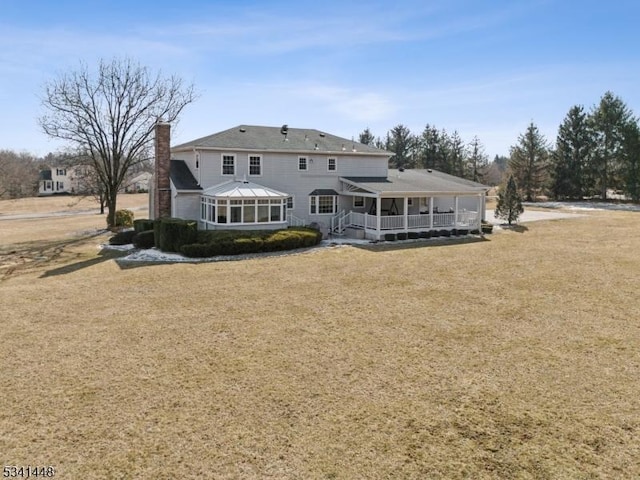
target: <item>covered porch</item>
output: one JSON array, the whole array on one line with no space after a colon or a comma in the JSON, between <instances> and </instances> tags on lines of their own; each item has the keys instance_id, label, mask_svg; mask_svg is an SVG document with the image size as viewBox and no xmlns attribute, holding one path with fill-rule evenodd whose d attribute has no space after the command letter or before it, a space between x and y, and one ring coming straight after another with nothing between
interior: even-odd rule
<instances>
[{"instance_id":1,"label":"covered porch","mask_svg":"<svg viewBox=\"0 0 640 480\"><path fill-rule=\"evenodd\" d=\"M386 233L421 232L440 230L480 230L484 214L486 187L475 183L461 185L455 181L441 178L436 179L440 188L436 191L428 185L420 185L433 180L427 176L425 182L422 173L399 172L399 176L382 179L368 179L341 178L342 188L341 195L351 200L352 208L345 208L332 218L330 229L335 234L343 234L348 230L361 230L364 237L376 240L383 239ZM449 192L441 188L450 184Z\"/></svg>"}]
</instances>

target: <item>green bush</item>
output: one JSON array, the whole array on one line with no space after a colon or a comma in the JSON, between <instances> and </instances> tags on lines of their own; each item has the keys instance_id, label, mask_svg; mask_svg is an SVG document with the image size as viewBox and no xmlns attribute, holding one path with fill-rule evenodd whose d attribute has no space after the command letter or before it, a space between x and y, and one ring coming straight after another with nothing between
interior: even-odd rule
<instances>
[{"instance_id":1,"label":"green bush","mask_svg":"<svg viewBox=\"0 0 640 480\"><path fill-rule=\"evenodd\" d=\"M384 236L385 241L395 241L397 237L396 238L396 234L392 233L386 233Z\"/></svg>"},{"instance_id":2,"label":"green bush","mask_svg":"<svg viewBox=\"0 0 640 480\"><path fill-rule=\"evenodd\" d=\"M193 220L188 220L168 217L154 220L154 226L155 246L165 252L179 252L182 245L197 243L198 237L197 222Z\"/></svg>"},{"instance_id":3,"label":"green bush","mask_svg":"<svg viewBox=\"0 0 640 480\"><path fill-rule=\"evenodd\" d=\"M145 219L137 219L133 221L133 226L135 231L139 233L142 232L146 231L153 230L154 226L154 222L153 220Z\"/></svg>"},{"instance_id":4,"label":"green bush","mask_svg":"<svg viewBox=\"0 0 640 480\"><path fill-rule=\"evenodd\" d=\"M115 223L114 227L132 227L134 219L134 214L131 210L123 209L121 210L117 210L115 214Z\"/></svg>"},{"instance_id":5,"label":"green bush","mask_svg":"<svg viewBox=\"0 0 640 480\"><path fill-rule=\"evenodd\" d=\"M397 239L400 240L406 240L407 238L407 233L405 232L401 232L397 234Z\"/></svg>"},{"instance_id":6,"label":"green bush","mask_svg":"<svg viewBox=\"0 0 640 480\"><path fill-rule=\"evenodd\" d=\"M431 237L433 238L441 236L440 235L440 231L438 230L434 230L429 232Z\"/></svg>"},{"instance_id":7,"label":"green bush","mask_svg":"<svg viewBox=\"0 0 640 480\"><path fill-rule=\"evenodd\" d=\"M468 229L458 229L457 233L461 236L464 236L468 235L469 231Z\"/></svg>"},{"instance_id":8,"label":"green bush","mask_svg":"<svg viewBox=\"0 0 640 480\"><path fill-rule=\"evenodd\" d=\"M117 233L109 239L109 245L124 245L131 244L133 238L136 233L134 230L128 230L122 231Z\"/></svg>"},{"instance_id":9,"label":"green bush","mask_svg":"<svg viewBox=\"0 0 640 480\"><path fill-rule=\"evenodd\" d=\"M448 230L442 229L444 230L440 230L440 236L446 237L450 237L451 236L451 232Z\"/></svg>"},{"instance_id":10,"label":"green bush","mask_svg":"<svg viewBox=\"0 0 640 480\"><path fill-rule=\"evenodd\" d=\"M455 228L451 230L451 236L458 236L459 234L457 229Z\"/></svg>"},{"instance_id":11,"label":"green bush","mask_svg":"<svg viewBox=\"0 0 640 480\"><path fill-rule=\"evenodd\" d=\"M148 230L146 231L138 232L133 236L132 241L133 245L137 248L142 249L149 249L154 247L155 243L155 236L153 230Z\"/></svg>"},{"instance_id":12,"label":"green bush","mask_svg":"<svg viewBox=\"0 0 640 480\"><path fill-rule=\"evenodd\" d=\"M469 233L473 235L478 235L480 232L480 230L476 229L472 229Z\"/></svg>"},{"instance_id":13,"label":"green bush","mask_svg":"<svg viewBox=\"0 0 640 480\"><path fill-rule=\"evenodd\" d=\"M419 238L424 238L426 239L431 238L431 232L429 231L421 231L423 232L419 232Z\"/></svg>"},{"instance_id":14,"label":"green bush","mask_svg":"<svg viewBox=\"0 0 640 480\"><path fill-rule=\"evenodd\" d=\"M183 245L179 251L187 257L210 257L222 255L234 255L289 250L317 245L322 239L322 233L313 229L302 227L297 227L284 230L264 231L215 231L199 232L197 242Z\"/></svg>"},{"instance_id":15,"label":"green bush","mask_svg":"<svg viewBox=\"0 0 640 480\"><path fill-rule=\"evenodd\" d=\"M413 232L408 232L408 238L411 239L418 239L419 237L419 236L418 232L415 232L411 231Z\"/></svg>"}]
</instances>

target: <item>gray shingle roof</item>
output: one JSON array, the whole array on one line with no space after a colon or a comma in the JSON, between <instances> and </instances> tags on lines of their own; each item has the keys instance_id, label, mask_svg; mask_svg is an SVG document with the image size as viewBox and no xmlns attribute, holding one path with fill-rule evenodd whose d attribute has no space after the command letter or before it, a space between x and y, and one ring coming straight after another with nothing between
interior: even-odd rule
<instances>
[{"instance_id":1,"label":"gray shingle roof","mask_svg":"<svg viewBox=\"0 0 640 480\"><path fill-rule=\"evenodd\" d=\"M402 171L390 169L387 177L341 177L346 180L366 190L377 193L457 193L462 194L467 193L471 194L485 192L489 187L457 177L433 170L406 170Z\"/></svg>"},{"instance_id":2,"label":"gray shingle roof","mask_svg":"<svg viewBox=\"0 0 640 480\"><path fill-rule=\"evenodd\" d=\"M172 151L189 150L194 148L229 149L237 149L263 151L319 152L346 153L361 153L386 156L392 156L391 152L386 151L314 129L288 128L286 135L281 132L281 127L274 127L242 125L173 147Z\"/></svg>"},{"instance_id":3,"label":"gray shingle roof","mask_svg":"<svg viewBox=\"0 0 640 480\"><path fill-rule=\"evenodd\" d=\"M185 162L181 160L170 160L170 178L177 190L203 190L198 184Z\"/></svg>"}]
</instances>

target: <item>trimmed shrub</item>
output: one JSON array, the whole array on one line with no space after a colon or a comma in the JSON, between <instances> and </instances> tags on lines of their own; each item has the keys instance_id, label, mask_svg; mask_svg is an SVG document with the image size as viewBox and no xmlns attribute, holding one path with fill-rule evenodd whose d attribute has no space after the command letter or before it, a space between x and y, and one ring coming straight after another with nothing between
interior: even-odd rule
<instances>
[{"instance_id":1,"label":"trimmed shrub","mask_svg":"<svg viewBox=\"0 0 640 480\"><path fill-rule=\"evenodd\" d=\"M284 230L266 231L217 231L199 232L197 243L183 245L179 251L184 255L190 257L209 257L221 255L234 255L289 250L317 245L322 239L322 233L311 228L299 227Z\"/></svg>"},{"instance_id":2,"label":"trimmed shrub","mask_svg":"<svg viewBox=\"0 0 640 480\"><path fill-rule=\"evenodd\" d=\"M468 235L469 231L468 229L458 229L457 233L461 236L464 236Z\"/></svg>"},{"instance_id":3,"label":"trimmed shrub","mask_svg":"<svg viewBox=\"0 0 640 480\"><path fill-rule=\"evenodd\" d=\"M145 230L147 231L138 232L133 236L132 241L133 245L137 248L142 249L149 249L154 247L155 243L155 236L153 230Z\"/></svg>"},{"instance_id":4,"label":"trimmed shrub","mask_svg":"<svg viewBox=\"0 0 640 480\"><path fill-rule=\"evenodd\" d=\"M476 229L472 229L469 233L473 235L478 235L480 232L480 230Z\"/></svg>"},{"instance_id":5,"label":"trimmed shrub","mask_svg":"<svg viewBox=\"0 0 640 480\"><path fill-rule=\"evenodd\" d=\"M454 228L454 229L451 230L451 235L453 236L457 236L459 235L458 230Z\"/></svg>"},{"instance_id":6,"label":"trimmed shrub","mask_svg":"<svg viewBox=\"0 0 640 480\"><path fill-rule=\"evenodd\" d=\"M128 230L122 231L117 233L109 239L109 245L124 245L131 244L133 238L136 233L134 230Z\"/></svg>"},{"instance_id":7,"label":"trimmed shrub","mask_svg":"<svg viewBox=\"0 0 640 480\"><path fill-rule=\"evenodd\" d=\"M419 236L418 232L408 232L408 238L411 239L418 239L419 237Z\"/></svg>"},{"instance_id":8,"label":"trimmed shrub","mask_svg":"<svg viewBox=\"0 0 640 480\"><path fill-rule=\"evenodd\" d=\"M135 231L139 233L142 232L146 231L153 230L154 226L154 222L153 220L145 219L137 219L133 221L133 226Z\"/></svg>"},{"instance_id":9,"label":"trimmed shrub","mask_svg":"<svg viewBox=\"0 0 640 480\"><path fill-rule=\"evenodd\" d=\"M407 233L405 232L401 232L397 234L397 239L400 240L406 240L407 238Z\"/></svg>"},{"instance_id":10,"label":"trimmed shrub","mask_svg":"<svg viewBox=\"0 0 640 480\"><path fill-rule=\"evenodd\" d=\"M429 232L431 237L433 238L435 237L439 237L440 235L440 231L438 230L434 230Z\"/></svg>"},{"instance_id":11,"label":"trimmed shrub","mask_svg":"<svg viewBox=\"0 0 640 480\"><path fill-rule=\"evenodd\" d=\"M385 241L395 241L396 239L396 234L392 233L386 233L384 236Z\"/></svg>"},{"instance_id":12,"label":"trimmed shrub","mask_svg":"<svg viewBox=\"0 0 640 480\"><path fill-rule=\"evenodd\" d=\"M431 238L431 232L429 231L421 231L423 232L419 232L419 238L421 238L426 239Z\"/></svg>"},{"instance_id":13,"label":"trimmed shrub","mask_svg":"<svg viewBox=\"0 0 640 480\"><path fill-rule=\"evenodd\" d=\"M125 209L117 210L115 214L115 223L114 227L132 227L134 219L134 214L131 210Z\"/></svg>"},{"instance_id":14,"label":"trimmed shrub","mask_svg":"<svg viewBox=\"0 0 640 480\"><path fill-rule=\"evenodd\" d=\"M445 229L441 230L440 231L440 236L445 237L449 237L451 236L451 232L448 230L443 230Z\"/></svg>"},{"instance_id":15,"label":"trimmed shrub","mask_svg":"<svg viewBox=\"0 0 640 480\"><path fill-rule=\"evenodd\" d=\"M493 225L489 224L483 224L482 227L482 233L489 234L491 234L493 230Z\"/></svg>"},{"instance_id":16,"label":"trimmed shrub","mask_svg":"<svg viewBox=\"0 0 640 480\"><path fill-rule=\"evenodd\" d=\"M182 245L197 243L198 238L197 221L168 217L170 218L161 218L154 221L155 246L165 252L179 252Z\"/></svg>"}]
</instances>

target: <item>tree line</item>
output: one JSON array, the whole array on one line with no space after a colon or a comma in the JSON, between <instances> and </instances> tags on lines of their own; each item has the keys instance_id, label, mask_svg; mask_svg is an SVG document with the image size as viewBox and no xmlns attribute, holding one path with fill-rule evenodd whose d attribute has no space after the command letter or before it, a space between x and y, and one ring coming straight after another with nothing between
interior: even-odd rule
<instances>
[{"instance_id":1,"label":"tree line","mask_svg":"<svg viewBox=\"0 0 640 480\"><path fill-rule=\"evenodd\" d=\"M607 91L596 104L587 112L582 104L571 107L559 127L555 145L551 147L532 121L525 133L519 136L517 144L511 148L509 166L525 199L531 201L541 193L560 200L595 198L606 200L612 191L625 196L635 202L640 201L640 128L638 120L622 99Z\"/></svg>"},{"instance_id":2,"label":"tree line","mask_svg":"<svg viewBox=\"0 0 640 480\"><path fill-rule=\"evenodd\" d=\"M433 125L427 124L421 134L414 134L404 124L399 124L388 131L384 139L377 137L367 128L359 134L358 142L394 152L388 163L391 168L406 169L415 168L440 170L439 171L478 182L499 183L507 163L497 156L490 165L484 146L477 135L470 142L466 144L457 131L450 133Z\"/></svg>"},{"instance_id":3,"label":"tree line","mask_svg":"<svg viewBox=\"0 0 640 480\"><path fill-rule=\"evenodd\" d=\"M640 127L639 120L621 98L607 91L588 112L583 105L572 106L559 126L555 144L551 145L532 121L524 132L518 136L516 144L510 147L509 157L496 156L490 164L481 142L476 135L469 144L465 144L457 132L450 133L428 124L420 135L415 135L402 123L392 128L383 139L374 136L367 127L359 136L360 142L393 152L390 162L391 168L432 168L467 179L490 185L497 185L513 175L520 194L526 201L534 201L540 194L559 200L594 198L605 200L613 193L624 195L636 203L640 201Z\"/></svg>"}]
</instances>

